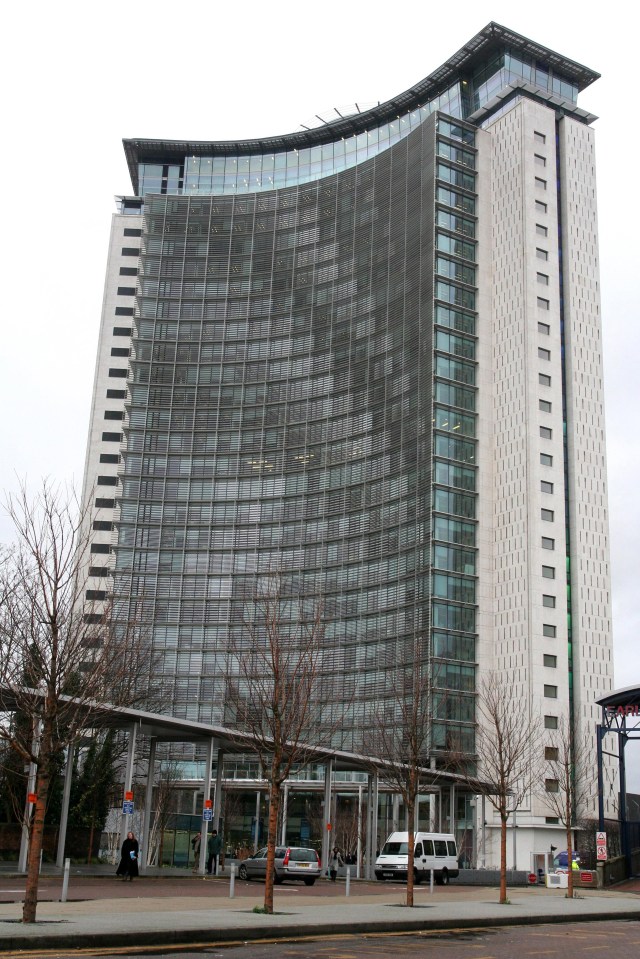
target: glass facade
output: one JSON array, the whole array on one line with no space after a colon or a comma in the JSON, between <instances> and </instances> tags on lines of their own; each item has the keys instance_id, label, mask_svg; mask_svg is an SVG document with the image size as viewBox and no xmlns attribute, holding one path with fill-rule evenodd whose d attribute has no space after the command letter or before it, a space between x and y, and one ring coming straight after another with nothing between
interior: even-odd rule
<instances>
[{"instance_id":1,"label":"glass facade","mask_svg":"<svg viewBox=\"0 0 640 959\"><path fill-rule=\"evenodd\" d=\"M172 171L174 191L158 192L158 163L145 201L129 397L114 593L145 608L174 715L227 724L231 721L224 683L229 652L238 644L257 582L276 573L288 596L322 604L325 625L324 692L329 705L349 703L352 725L338 736L342 748L361 749L377 703L394 697L397 666L411 663L416 648L437 689L433 747L472 747L476 592L475 479L475 157L473 128L425 111L402 133L364 145L368 156L338 168L348 155L345 143L335 144L324 177L321 153L300 151L292 185L229 196L221 182L186 180L178 196L179 170ZM273 156L250 158L263 178ZM227 168L229 157L217 157L210 166ZM199 157L199 177L209 158Z\"/></svg>"}]
</instances>

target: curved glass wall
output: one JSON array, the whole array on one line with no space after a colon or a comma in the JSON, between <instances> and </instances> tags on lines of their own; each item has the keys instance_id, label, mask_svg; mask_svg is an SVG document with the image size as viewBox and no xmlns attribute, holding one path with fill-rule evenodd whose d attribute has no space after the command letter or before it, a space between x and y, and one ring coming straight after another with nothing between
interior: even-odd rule
<instances>
[{"instance_id":1,"label":"curved glass wall","mask_svg":"<svg viewBox=\"0 0 640 959\"><path fill-rule=\"evenodd\" d=\"M326 626L323 677L327 721L348 702L348 718L338 740L342 747L360 749L378 703L396 698L396 672L414 660L417 639L421 666L434 669L434 748L472 748L476 589L475 215L473 130L450 119L432 117L365 162L312 182L240 196L149 195L145 204L129 400L115 584L116 594L143 603L161 661L158 677L169 691L171 713L211 722L231 722L224 681L229 653L243 633L247 607L260 579L276 572L290 595L308 603L321 598Z\"/></svg>"}]
</instances>

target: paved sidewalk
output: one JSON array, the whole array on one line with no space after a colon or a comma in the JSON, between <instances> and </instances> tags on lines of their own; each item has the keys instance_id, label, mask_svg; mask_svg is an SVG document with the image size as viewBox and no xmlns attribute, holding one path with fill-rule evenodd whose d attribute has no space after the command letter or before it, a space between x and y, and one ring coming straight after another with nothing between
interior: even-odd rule
<instances>
[{"instance_id":1,"label":"paved sidewalk","mask_svg":"<svg viewBox=\"0 0 640 959\"><path fill-rule=\"evenodd\" d=\"M416 906L410 910L403 906L404 890L401 886L390 888L388 894L348 898L343 894L321 899L295 885L282 886L275 889L275 913L271 917L251 911L262 904L262 886L256 886L256 896L250 899L209 898L191 899L186 907L185 898L98 900L62 903L48 902L39 904L37 924L22 925L20 903L0 905L0 950L25 949L167 945L174 943L205 943L343 933L379 932L480 927L571 921L618 920L640 920L640 897L630 892L587 891L577 899L566 900L564 891L536 888L512 890L510 906L497 904L497 889L468 887L454 895L438 887L431 896L427 887L416 890Z\"/></svg>"}]
</instances>

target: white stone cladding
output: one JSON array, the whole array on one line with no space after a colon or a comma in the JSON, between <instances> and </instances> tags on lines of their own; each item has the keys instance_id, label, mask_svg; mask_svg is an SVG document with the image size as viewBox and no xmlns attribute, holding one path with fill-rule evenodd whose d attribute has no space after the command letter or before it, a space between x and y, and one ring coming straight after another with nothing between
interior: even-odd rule
<instances>
[{"instance_id":1,"label":"white stone cladding","mask_svg":"<svg viewBox=\"0 0 640 959\"><path fill-rule=\"evenodd\" d=\"M480 623L492 621L493 650L487 651L487 637L481 638L482 671L493 669L516 691L523 710L545 725L545 716L566 722L570 712L570 651L568 641L565 503L569 503L573 596L573 696L579 731L587 721L593 731L599 713L594 701L612 687L609 573L597 261L597 233L592 130L573 120L560 121L560 190L556 186L556 118L554 110L524 98L488 125L478 139L481 158L490 157L491 270L480 269L483 311L485 286L490 287L490 317L480 315L481 336L491 329L492 356L488 367L480 373L481 395L490 379L493 470L481 470L481 500L491 500L493 597L485 586L480 589ZM546 819L554 814L544 799L544 790L536 789L518 815L519 848L543 854L557 835ZM568 435L568 491L565 486L561 312L558 237L561 226L563 242L565 335ZM487 184L480 179L481 213L487 208ZM481 417L488 413L484 400Z\"/></svg>"},{"instance_id":2,"label":"white stone cladding","mask_svg":"<svg viewBox=\"0 0 640 959\"><path fill-rule=\"evenodd\" d=\"M564 272L563 276L566 361L567 446L570 490L571 582L573 651L573 694L577 734L591 737L595 756L595 726L600 720L600 710L595 702L613 689L609 543L599 275L594 131L570 118L563 118L558 125L560 148L560 201ZM611 809L617 795L617 783L611 762L604 762L608 772L605 781L605 800ZM597 813L597 801L592 795L592 814Z\"/></svg>"},{"instance_id":3,"label":"white stone cladding","mask_svg":"<svg viewBox=\"0 0 640 959\"><path fill-rule=\"evenodd\" d=\"M117 316L116 309L120 307L133 309L135 296L119 294L117 289L137 287L137 275L121 275L121 269L137 270L138 260L130 251L140 248L140 238L125 235L125 230L137 230L139 221L137 217L114 214L111 229L96 363L83 486L82 501L87 511L87 522L92 525L97 522L112 523L116 518L116 508L96 507L96 499L116 499L118 492L119 463L101 462L101 456L119 455L123 443L105 439L105 434L122 434L125 405L125 398L108 396L108 390L126 392L127 377L120 375L114 375L114 371L128 370L129 362L128 357L112 355L112 349L131 350L131 336L113 332L132 328L133 316ZM92 546L111 546L115 541L115 531L94 529L91 533ZM114 554L110 553L92 553L87 556L88 565L111 568ZM104 577L89 577L87 584L90 589L105 589ZM105 479L116 478L116 485L105 485Z\"/></svg>"}]
</instances>

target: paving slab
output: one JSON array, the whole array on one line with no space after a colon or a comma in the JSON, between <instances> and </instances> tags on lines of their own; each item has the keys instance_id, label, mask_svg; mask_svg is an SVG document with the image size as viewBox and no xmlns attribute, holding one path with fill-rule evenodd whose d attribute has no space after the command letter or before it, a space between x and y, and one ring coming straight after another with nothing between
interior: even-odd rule
<instances>
[{"instance_id":1,"label":"paving slab","mask_svg":"<svg viewBox=\"0 0 640 959\"><path fill-rule=\"evenodd\" d=\"M271 916L253 912L253 906L262 906L262 887L256 886L256 897L237 899L172 897L160 899L131 895L131 898L39 903L36 924L22 924L20 903L0 904L0 950L154 945L163 946L179 943L243 942L265 938L291 938L315 935L490 927L572 921L621 920L640 921L640 898L633 892L589 891L570 901L563 891L538 888L512 890L510 905L499 905L497 889L469 888L452 896L439 887L432 896L428 889L416 889L415 906L411 910L404 905L404 890L399 885L383 895L346 897L342 888L339 895L314 899L313 894L292 886L275 889L275 912Z\"/></svg>"}]
</instances>

